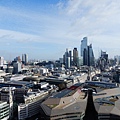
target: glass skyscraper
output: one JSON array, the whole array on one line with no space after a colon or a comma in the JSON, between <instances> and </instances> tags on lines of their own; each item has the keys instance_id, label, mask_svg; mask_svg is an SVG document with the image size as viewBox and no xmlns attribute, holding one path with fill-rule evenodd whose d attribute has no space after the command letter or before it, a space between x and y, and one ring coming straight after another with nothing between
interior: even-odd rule
<instances>
[{"instance_id":1,"label":"glass skyscraper","mask_svg":"<svg viewBox=\"0 0 120 120\"><path fill-rule=\"evenodd\" d=\"M82 41L81 39L81 55L83 58L83 54L85 48L87 51L87 37L84 37Z\"/></svg>"}]
</instances>

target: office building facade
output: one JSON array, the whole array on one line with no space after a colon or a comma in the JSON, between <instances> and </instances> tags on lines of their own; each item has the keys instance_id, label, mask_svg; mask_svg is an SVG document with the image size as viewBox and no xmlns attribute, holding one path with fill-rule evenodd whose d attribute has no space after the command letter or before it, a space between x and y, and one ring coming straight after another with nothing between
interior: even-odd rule
<instances>
[{"instance_id":1,"label":"office building facade","mask_svg":"<svg viewBox=\"0 0 120 120\"><path fill-rule=\"evenodd\" d=\"M1 99L0 100L4 102L7 102L9 106L9 117L13 117L13 96L12 89L14 89L14 87L3 87L1 91L0 92Z\"/></svg>"},{"instance_id":2,"label":"office building facade","mask_svg":"<svg viewBox=\"0 0 120 120\"><path fill-rule=\"evenodd\" d=\"M25 63L25 66L28 62L28 55L26 54L22 54L22 61L24 65Z\"/></svg>"},{"instance_id":3,"label":"office building facade","mask_svg":"<svg viewBox=\"0 0 120 120\"><path fill-rule=\"evenodd\" d=\"M28 92L26 97L25 95L24 98L25 103L22 103L18 104L18 120L22 120L28 118L29 118L39 113L40 111L40 105L43 99L45 99L48 94L48 91L40 91L39 93L37 92Z\"/></svg>"},{"instance_id":4,"label":"office building facade","mask_svg":"<svg viewBox=\"0 0 120 120\"><path fill-rule=\"evenodd\" d=\"M16 74L20 72L21 70L21 63L17 61L18 62L14 62L13 67L13 73Z\"/></svg>"},{"instance_id":5,"label":"office building facade","mask_svg":"<svg viewBox=\"0 0 120 120\"><path fill-rule=\"evenodd\" d=\"M73 64L74 66L78 66L79 65L79 61L78 52L77 48L74 48L73 51Z\"/></svg>"},{"instance_id":6,"label":"office building facade","mask_svg":"<svg viewBox=\"0 0 120 120\"><path fill-rule=\"evenodd\" d=\"M83 57L83 65L92 66L94 66L94 55L92 47L92 44L88 45L87 44L87 37L84 37L82 41L81 42L81 57Z\"/></svg>"},{"instance_id":7,"label":"office building facade","mask_svg":"<svg viewBox=\"0 0 120 120\"><path fill-rule=\"evenodd\" d=\"M82 41L81 39L81 56L83 56L84 49L87 49L87 37L84 37Z\"/></svg>"},{"instance_id":8,"label":"office building facade","mask_svg":"<svg viewBox=\"0 0 120 120\"><path fill-rule=\"evenodd\" d=\"M95 62L94 64L94 55L92 47L92 45L91 43L88 47L88 64L86 65L90 66L94 66Z\"/></svg>"},{"instance_id":9,"label":"office building facade","mask_svg":"<svg viewBox=\"0 0 120 120\"><path fill-rule=\"evenodd\" d=\"M65 65L65 69L66 67L67 69L71 67L73 58L72 57L72 51L68 51L68 49L66 49L66 51L64 55L63 56L63 64Z\"/></svg>"}]
</instances>

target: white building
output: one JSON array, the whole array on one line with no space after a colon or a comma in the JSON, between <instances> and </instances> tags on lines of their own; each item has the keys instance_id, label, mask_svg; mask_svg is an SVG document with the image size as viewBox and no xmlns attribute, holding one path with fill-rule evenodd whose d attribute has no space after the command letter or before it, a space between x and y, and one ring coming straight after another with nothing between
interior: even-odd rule
<instances>
[{"instance_id":1,"label":"white building","mask_svg":"<svg viewBox=\"0 0 120 120\"><path fill-rule=\"evenodd\" d=\"M21 81L27 76L20 74L14 74L16 75L11 75L10 80L11 81Z\"/></svg>"},{"instance_id":2,"label":"white building","mask_svg":"<svg viewBox=\"0 0 120 120\"><path fill-rule=\"evenodd\" d=\"M70 66L70 57L68 57L67 60L67 68L70 68L71 64Z\"/></svg>"},{"instance_id":3,"label":"white building","mask_svg":"<svg viewBox=\"0 0 120 120\"><path fill-rule=\"evenodd\" d=\"M0 57L0 66L3 66L4 64L4 58L2 57Z\"/></svg>"},{"instance_id":4,"label":"white building","mask_svg":"<svg viewBox=\"0 0 120 120\"><path fill-rule=\"evenodd\" d=\"M12 90L16 88L13 87L3 87L0 92L2 93L0 93L1 95L1 101L7 102L9 106L9 116L12 117L13 115L13 97ZM0 120L1 120L1 119L0 118Z\"/></svg>"},{"instance_id":5,"label":"white building","mask_svg":"<svg viewBox=\"0 0 120 120\"><path fill-rule=\"evenodd\" d=\"M35 115L40 112L40 105L43 99L48 95L48 91L44 92L46 91L40 91L39 93L37 92L29 92L27 96L23 96L25 97L25 103L20 103L18 106L18 119L20 120L28 118L34 115Z\"/></svg>"},{"instance_id":6,"label":"white building","mask_svg":"<svg viewBox=\"0 0 120 120\"><path fill-rule=\"evenodd\" d=\"M21 71L21 63L19 62L15 62L13 65L14 69L13 70L14 74L16 74Z\"/></svg>"},{"instance_id":7,"label":"white building","mask_svg":"<svg viewBox=\"0 0 120 120\"><path fill-rule=\"evenodd\" d=\"M40 68L39 70L41 75L42 74L48 73L48 69L46 68Z\"/></svg>"}]
</instances>

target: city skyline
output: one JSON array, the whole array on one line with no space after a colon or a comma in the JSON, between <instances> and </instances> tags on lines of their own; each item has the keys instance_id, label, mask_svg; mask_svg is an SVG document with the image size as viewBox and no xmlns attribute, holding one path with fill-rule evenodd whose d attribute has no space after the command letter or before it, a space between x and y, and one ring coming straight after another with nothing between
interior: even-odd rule
<instances>
[{"instance_id":1,"label":"city skyline","mask_svg":"<svg viewBox=\"0 0 120 120\"><path fill-rule=\"evenodd\" d=\"M0 3L0 42L1 42L0 47L0 56L4 56L3 57L8 60L12 60L16 56L18 56L24 53L28 54L30 59L32 58L39 59L59 59L67 48L73 49L75 46L79 52L80 57L80 44L83 37L88 37L89 44L93 43L93 50L95 54L95 57L98 57L101 50L109 52L109 57L113 57L115 55L119 55L119 41L120 36L119 34L120 8L119 10L120 4L119 0L114 1L112 0L103 0L98 2L93 0L86 1L84 0L27 0L23 0L19 1L13 0L1 0Z\"/></svg>"}]
</instances>

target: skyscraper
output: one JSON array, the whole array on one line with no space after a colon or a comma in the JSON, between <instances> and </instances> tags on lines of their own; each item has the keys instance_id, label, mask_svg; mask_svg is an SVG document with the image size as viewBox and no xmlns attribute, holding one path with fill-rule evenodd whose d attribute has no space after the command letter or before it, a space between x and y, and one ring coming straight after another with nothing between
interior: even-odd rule
<instances>
[{"instance_id":1,"label":"skyscraper","mask_svg":"<svg viewBox=\"0 0 120 120\"><path fill-rule=\"evenodd\" d=\"M81 56L83 56L84 49L87 49L87 37L84 37L82 41L81 39Z\"/></svg>"},{"instance_id":2,"label":"skyscraper","mask_svg":"<svg viewBox=\"0 0 120 120\"><path fill-rule=\"evenodd\" d=\"M73 59L72 56L72 51L69 51L70 63L70 67L72 64Z\"/></svg>"},{"instance_id":3,"label":"skyscraper","mask_svg":"<svg viewBox=\"0 0 120 120\"><path fill-rule=\"evenodd\" d=\"M82 41L81 42L81 57L83 57L83 65L93 66L94 64L94 55L92 47L92 45L91 43L88 47L87 42L87 37L84 37Z\"/></svg>"},{"instance_id":4,"label":"skyscraper","mask_svg":"<svg viewBox=\"0 0 120 120\"><path fill-rule=\"evenodd\" d=\"M87 65L88 63L88 50L86 49L84 49L83 54L83 65Z\"/></svg>"},{"instance_id":5,"label":"skyscraper","mask_svg":"<svg viewBox=\"0 0 120 120\"><path fill-rule=\"evenodd\" d=\"M68 51L68 49L66 49L66 51L64 55L63 56L63 64L65 65L65 69L66 67L67 69L71 67L73 60L72 51Z\"/></svg>"},{"instance_id":6,"label":"skyscraper","mask_svg":"<svg viewBox=\"0 0 120 120\"><path fill-rule=\"evenodd\" d=\"M89 66L93 66L94 64L94 55L92 47L92 45L91 43L88 47L88 61L87 65Z\"/></svg>"},{"instance_id":7,"label":"skyscraper","mask_svg":"<svg viewBox=\"0 0 120 120\"><path fill-rule=\"evenodd\" d=\"M67 50L69 49L66 49L65 56L65 66L66 68L70 68L71 64L70 59L71 61L71 52Z\"/></svg>"},{"instance_id":8,"label":"skyscraper","mask_svg":"<svg viewBox=\"0 0 120 120\"><path fill-rule=\"evenodd\" d=\"M26 54L22 54L22 62L26 65L28 62L28 55Z\"/></svg>"},{"instance_id":9,"label":"skyscraper","mask_svg":"<svg viewBox=\"0 0 120 120\"><path fill-rule=\"evenodd\" d=\"M73 65L78 66L78 61L79 63L78 58L78 52L77 48L74 48L73 51Z\"/></svg>"}]
</instances>

